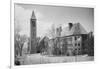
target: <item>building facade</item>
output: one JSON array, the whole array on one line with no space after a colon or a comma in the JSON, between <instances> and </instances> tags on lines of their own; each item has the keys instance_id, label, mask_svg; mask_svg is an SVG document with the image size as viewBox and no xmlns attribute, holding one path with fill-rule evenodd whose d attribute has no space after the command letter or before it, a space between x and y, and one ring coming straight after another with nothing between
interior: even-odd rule
<instances>
[{"instance_id":1,"label":"building facade","mask_svg":"<svg viewBox=\"0 0 100 69\"><path fill-rule=\"evenodd\" d=\"M54 44L52 46L54 51L56 54L57 56L57 54L62 55L66 55L70 56L79 55L83 54L83 50L84 52L83 48L85 44L84 45L84 41L88 38L85 37L87 37L87 33L83 27L82 27L80 23L74 23L76 24L69 23L69 27L66 27L68 28L64 30L66 31L62 30L62 32L60 31L61 32L61 36L51 39L49 40L52 40L52 43L49 43L49 45ZM52 54L55 54L52 52L51 50ZM57 33L59 33L58 30Z\"/></svg>"}]
</instances>

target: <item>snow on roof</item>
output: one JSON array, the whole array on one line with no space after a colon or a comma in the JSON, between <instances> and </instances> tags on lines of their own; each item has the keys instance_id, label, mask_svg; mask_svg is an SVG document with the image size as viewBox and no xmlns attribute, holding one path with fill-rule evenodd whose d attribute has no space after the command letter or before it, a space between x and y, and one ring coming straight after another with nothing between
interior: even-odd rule
<instances>
[{"instance_id":1,"label":"snow on roof","mask_svg":"<svg viewBox=\"0 0 100 69\"><path fill-rule=\"evenodd\" d=\"M67 27L63 28L63 30L61 34L62 36L66 36L79 34L87 34L87 32L80 23L75 23L75 25L74 23L72 27L69 31L69 27Z\"/></svg>"}]
</instances>

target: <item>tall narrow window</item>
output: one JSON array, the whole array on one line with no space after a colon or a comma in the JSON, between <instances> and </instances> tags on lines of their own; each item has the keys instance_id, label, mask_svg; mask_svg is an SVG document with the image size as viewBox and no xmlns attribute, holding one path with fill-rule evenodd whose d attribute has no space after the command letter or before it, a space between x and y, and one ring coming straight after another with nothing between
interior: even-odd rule
<instances>
[{"instance_id":1,"label":"tall narrow window","mask_svg":"<svg viewBox=\"0 0 100 69\"><path fill-rule=\"evenodd\" d=\"M78 43L78 46L80 46L80 43Z\"/></svg>"},{"instance_id":2,"label":"tall narrow window","mask_svg":"<svg viewBox=\"0 0 100 69\"><path fill-rule=\"evenodd\" d=\"M75 40L77 40L77 36L75 36Z\"/></svg>"}]
</instances>

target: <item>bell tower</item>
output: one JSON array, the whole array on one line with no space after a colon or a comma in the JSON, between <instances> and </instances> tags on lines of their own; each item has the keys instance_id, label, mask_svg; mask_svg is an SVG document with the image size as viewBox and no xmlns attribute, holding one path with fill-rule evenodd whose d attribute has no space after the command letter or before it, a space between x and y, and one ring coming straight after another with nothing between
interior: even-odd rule
<instances>
[{"instance_id":1,"label":"bell tower","mask_svg":"<svg viewBox=\"0 0 100 69\"><path fill-rule=\"evenodd\" d=\"M36 18L34 12L35 11L32 11L32 15L30 21L30 39L31 39L30 44L31 48L30 46L30 53L32 54L36 53Z\"/></svg>"}]
</instances>

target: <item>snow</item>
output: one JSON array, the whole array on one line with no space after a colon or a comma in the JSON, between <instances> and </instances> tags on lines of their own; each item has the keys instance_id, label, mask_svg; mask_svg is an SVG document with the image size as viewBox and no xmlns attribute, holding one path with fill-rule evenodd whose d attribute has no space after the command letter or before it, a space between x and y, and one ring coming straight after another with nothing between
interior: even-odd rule
<instances>
[{"instance_id":1,"label":"snow","mask_svg":"<svg viewBox=\"0 0 100 69\"><path fill-rule=\"evenodd\" d=\"M36 64L40 64L53 63L57 63L70 62L74 62L87 61L93 61L94 59L94 57L92 56L83 56L85 55L77 56L51 56L38 54L30 54L32 55L28 55L25 57L23 62L22 65Z\"/></svg>"}]
</instances>

